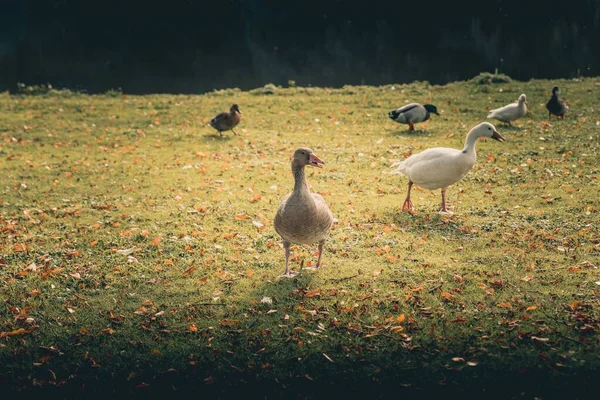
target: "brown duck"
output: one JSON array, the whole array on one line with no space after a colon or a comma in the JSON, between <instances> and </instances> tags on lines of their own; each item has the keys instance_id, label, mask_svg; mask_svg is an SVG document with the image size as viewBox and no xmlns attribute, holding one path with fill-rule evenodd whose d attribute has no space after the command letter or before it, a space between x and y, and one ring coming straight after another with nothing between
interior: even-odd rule
<instances>
[{"instance_id":1,"label":"brown duck","mask_svg":"<svg viewBox=\"0 0 600 400\"><path fill-rule=\"evenodd\" d=\"M285 273L281 277L292 277L298 274L289 270L290 247L292 242L307 245L318 242L318 259L315 267L305 269L316 269L320 267L323 247L333 222L333 216L322 196L318 194L310 192L305 176L305 166L312 166L321 168L324 162L315 155L311 149L305 148L297 148L294 153L291 164L295 183L293 191L284 197L274 218L274 228L282 238L285 251L286 265Z\"/></svg>"},{"instance_id":2,"label":"brown duck","mask_svg":"<svg viewBox=\"0 0 600 400\"><path fill-rule=\"evenodd\" d=\"M221 136L223 131L231 130L236 136L237 134L233 129L238 125L241 119L241 112L237 104L233 104L230 109L230 113L224 112L220 113L213 118L210 122L210 124L214 129L218 130Z\"/></svg>"}]
</instances>

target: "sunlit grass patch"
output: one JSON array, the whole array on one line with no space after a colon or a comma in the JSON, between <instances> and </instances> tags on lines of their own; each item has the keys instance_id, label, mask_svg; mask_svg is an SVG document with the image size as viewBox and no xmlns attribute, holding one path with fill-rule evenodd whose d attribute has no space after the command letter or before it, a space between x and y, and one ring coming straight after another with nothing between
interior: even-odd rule
<instances>
[{"instance_id":1,"label":"sunlit grass patch","mask_svg":"<svg viewBox=\"0 0 600 400\"><path fill-rule=\"evenodd\" d=\"M598 179L599 142L598 99L589 89L600 85L596 78L579 81L536 81L493 84L484 92L472 81L433 87L425 83L334 89L311 88L276 88L273 93L225 91L199 96L95 96L77 95L1 96L0 189L0 356L3 365L2 382L12 387L57 386L78 390L83 382L107 379L122 390L141 390L175 380L183 385L198 381L226 388L236 379L262 381L276 386L300 382L400 382L414 387L459 383L474 377L485 383L512 376L573 377L598 369L600 210ZM323 269L288 280L277 279L284 269L284 253L271 222L281 198L293 188L289 159L297 146L310 146L326 163L322 170L310 169L306 177L312 190L324 196L337 220L325 249ZM439 215L440 192L414 189L415 214L401 212L407 184L406 178L388 174L393 162L432 146L462 147L466 132L485 118L488 109L514 100L522 91L528 94L530 113L511 128L496 124L506 143L479 140L478 162L469 174L447 191L455 215ZM443 115L419 126L414 134L387 118L387 111L410 102L434 102ZM217 136L208 124L209 117L237 102L244 113L237 135ZM565 121L547 120L544 103L556 82L572 108ZM295 246L291 263L294 270L316 263L316 246Z\"/></svg>"}]
</instances>

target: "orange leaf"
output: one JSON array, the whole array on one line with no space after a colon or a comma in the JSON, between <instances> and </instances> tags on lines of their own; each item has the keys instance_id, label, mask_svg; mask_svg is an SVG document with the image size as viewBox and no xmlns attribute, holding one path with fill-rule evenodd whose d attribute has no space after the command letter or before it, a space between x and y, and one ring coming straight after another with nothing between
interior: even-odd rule
<instances>
[{"instance_id":1,"label":"orange leaf","mask_svg":"<svg viewBox=\"0 0 600 400\"><path fill-rule=\"evenodd\" d=\"M152 240L151 246L157 247L161 240L162 239L158 236L156 236L155 238L154 236L153 242Z\"/></svg>"},{"instance_id":2,"label":"orange leaf","mask_svg":"<svg viewBox=\"0 0 600 400\"><path fill-rule=\"evenodd\" d=\"M530 306L526 308L526 311L533 311L537 309L537 306Z\"/></svg>"},{"instance_id":3,"label":"orange leaf","mask_svg":"<svg viewBox=\"0 0 600 400\"><path fill-rule=\"evenodd\" d=\"M242 213L237 215L236 214L235 219L240 220L246 220L251 218L247 215Z\"/></svg>"},{"instance_id":4,"label":"orange leaf","mask_svg":"<svg viewBox=\"0 0 600 400\"><path fill-rule=\"evenodd\" d=\"M262 198L263 197L259 194L255 194L255 196L254 194L250 200L251 203L256 202L261 200Z\"/></svg>"},{"instance_id":5,"label":"orange leaf","mask_svg":"<svg viewBox=\"0 0 600 400\"><path fill-rule=\"evenodd\" d=\"M53 358L52 355L48 354L41 356L39 360L42 363L49 361Z\"/></svg>"},{"instance_id":6,"label":"orange leaf","mask_svg":"<svg viewBox=\"0 0 600 400\"><path fill-rule=\"evenodd\" d=\"M304 294L304 297L310 298L320 296L321 294L320 290L311 290L313 291L309 291Z\"/></svg>"},{"instance_id":7,"label":"orange leaf","mask_svg":"<svg viewBox=\"0 0 600 400\"><path fill-rule=\"evenodd\" d=\"M441 292L439 296L446 300L452 300L454 296L451 293L447 292Z\"/></svg>"},{"instance_id":8,"label":"orange leaf","mask_svg":"<svg viewBox=\"0 0 600 400\"><path fill-rule=\"evenodd\" d=\"M188 327L189 331L193 332L197 332L198 330L198 328L195 323L190 323Z\"/></svg>"},{"instance_id":9,"label":"orange leaf","mask_svg":"<svg viewBox=\"0 0 600 400\"><path fill-rule=\"evenodd\" d=\"M240 322L238 321L240 320L224 320L220 321L220 326L233 326Z\"/></svg>"},{"instance_id":10,"label":"orange leaf","mask_svg":"<svg viewBox=\"0 0 600 400\"><path fill-rule=\"evenodd\" d=\"M0 338L8 337L10 336L21 335L25 333L26 332L24 328L20 328L15 330L7 332L0 332Z\"/></svg>"},{"instance_id":11,"label":"orange leaf","mask_svg":"<svg viewBox=\"0 0 600 400\"><path fill-rule=\"evenodd\" d=\"M405 318L405 314L403 314L399 315L396 319L396 320L398 323L402 323L404 322L406 317Z\"/></svg>"},{"instance_id":12,"label":"orange leaf","mask_svg":"<svg viewBox=\"0 0 600 400\"><path fill-rule=\"evenodd\" d=\"M571 303L570 303L569 307L570 307L572 311L575 311L580 307L581 303L580 301L576 300Z\"/></svg>"},{"instance_id":13,"label":"orange leaf","mask_svg":"<svg viewBox=\"0 0 600 400\"><path fill-rule=\"evenodd\" d=\"M512 309L512 306L510 302L500 302L502 303L498 303L497 306L500 307L510 309Z\"/></svg>"},{"instance_id":14,"label":"orange leaf","mask_svg":"<svg viewBox=\"0 0 600 400\"><path fill-rule=\"evenodd\" d=\"M190 276L192 272L196 270L196 267L194 266L192 266L188 268L183 274L184 277L186 277Z\"/></svg>"},{"instance_id":15,"label":"orange leaf","mask_svg":"<svg viewBox=\"0 0 600 400\"><path fill-rule=\"evenodd\" d=\"M142 306L135 311L134 310L134 314L143 315L147 314L150 310L147 308L143 306Z\"/></svg>"}]
</instances>

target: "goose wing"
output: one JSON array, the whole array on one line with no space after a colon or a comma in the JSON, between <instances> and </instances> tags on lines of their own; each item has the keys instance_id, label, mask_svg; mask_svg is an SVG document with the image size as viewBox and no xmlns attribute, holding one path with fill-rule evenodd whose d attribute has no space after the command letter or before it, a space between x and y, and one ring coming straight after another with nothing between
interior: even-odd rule
<instances>
[{"instance_id":1,"label":"goose wing","mask_svg":"<svg viewBox=\"0 0 600 400\"><path fill-rule=\"evenodd\" d=\"M460 150L440 147L428 149L407 159L398 166L396 173L401 173L405 175L413 182L419 186L428 189L436 189L448 186L461 179L470 169L473 165L473 160Z\"/></svg>"}]
</instances>

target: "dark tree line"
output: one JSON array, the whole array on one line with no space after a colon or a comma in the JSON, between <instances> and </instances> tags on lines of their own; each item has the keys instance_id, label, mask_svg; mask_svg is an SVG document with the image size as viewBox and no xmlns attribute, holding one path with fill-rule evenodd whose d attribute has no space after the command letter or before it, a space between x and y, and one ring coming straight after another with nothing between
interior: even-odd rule
<instances>
[{"instance_id":1,"label":"dark tree line","mask_svg":"<svg viewBox=\"0 0 600 400\"><path fill-rule=\"evenodd\" d=\"M372 1L316 0L293 1L269 0L171 1L83 0L3 0L0 16L0 90L15 90L17 81L29 84L51 83L55 86L97 92L119 87L128 93L173 92L192 93L227 87L253 88L270 82L285 85L291 79L299 85L338 86L346 84L376 84L422 80L438 83L469 78L482 71L498 70L518 79L587 76L600 74L600 0L574 0L569 2L510 0L469 1Z\"/></svg>"}]
</instances>

